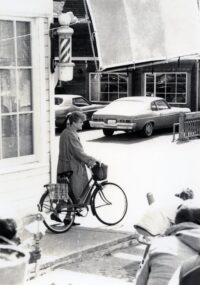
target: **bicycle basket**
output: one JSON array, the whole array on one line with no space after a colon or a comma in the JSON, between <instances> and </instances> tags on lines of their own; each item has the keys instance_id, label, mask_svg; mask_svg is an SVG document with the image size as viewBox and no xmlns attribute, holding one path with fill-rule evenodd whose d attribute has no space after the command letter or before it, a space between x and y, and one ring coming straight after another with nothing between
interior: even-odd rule
<instances>
[{"instance_id":1,"label":"bicycle basket","mask_svg":"<svg viewBox=\"0 0 200 285\"><path fill-rule=\"evenodd\" d=\"M102 163L101 165L97 164L92 168L93 178L96 180L105 180L107 178L107 174L108 166Z\"/></svg>"},{"instance_id":2,"label":"bicycle basket","mask_svg":"<svg viewBox=\"0 0 200 285\"><path fill-rule=\"evenodd\" d=\"M60 183L56 183L58 184L47 184L46 187L49 193L50 199L55 201L56 200L67 200L68 198L68 185L66 184Z\"/></svg>"}]
</instances>

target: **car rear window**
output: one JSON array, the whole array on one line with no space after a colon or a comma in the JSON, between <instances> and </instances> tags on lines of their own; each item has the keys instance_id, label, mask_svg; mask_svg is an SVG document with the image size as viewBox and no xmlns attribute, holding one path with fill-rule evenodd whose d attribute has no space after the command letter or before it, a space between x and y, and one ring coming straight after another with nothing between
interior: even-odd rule
<instances>
[{"instance_id":1,"label":"car rear window","mask_svg":"<svg viewBox=\"0 0 200 285\"><path fill-rule=\"evenodd\" d=\"M61 98L54 98L55 100L55 105L60 105L63 101L63 99Z\"/></svg>"}]
</instances>

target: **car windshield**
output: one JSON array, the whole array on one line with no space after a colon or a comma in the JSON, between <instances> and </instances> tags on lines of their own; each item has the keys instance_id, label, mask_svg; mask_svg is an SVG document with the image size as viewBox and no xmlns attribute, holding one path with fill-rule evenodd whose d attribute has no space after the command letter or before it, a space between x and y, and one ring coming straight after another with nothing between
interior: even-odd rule
<instances>
[{"instance_id":1,"label":"car windshield","mask_svg":"<svg viewBox=\"0 0 200 285\"><path fill-rule=\"evenodd\" d=\"M150 104L146 102L138 101L120 101L121 100L113 102L107 106L107 110L110 109L114 110L123 109L124 112L132 111L137 111L150 109Z\"/></svg>"},{"instance_id":2,"label":"car windshield","mask_svg":"<svg viewBox=\"0 0 200 285\"><path fill-rule=\"evenodd\" d=\"M63 100L62 98L54 98L55 105L59 105L62 104Z\"/></svg>"}]
</instances>

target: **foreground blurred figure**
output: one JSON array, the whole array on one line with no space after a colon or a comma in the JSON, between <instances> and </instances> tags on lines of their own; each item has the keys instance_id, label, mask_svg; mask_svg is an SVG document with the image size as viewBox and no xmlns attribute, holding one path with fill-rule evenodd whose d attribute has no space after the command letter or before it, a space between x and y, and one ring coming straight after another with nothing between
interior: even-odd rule
<instances>
[{"instance_id":1,"label":"foreground blurred figure","mask_svg":"<svg viewBox=\"0 0 200 285\"><path fill-rule=\"evenodd\" d=\"M142 267L138 273L136 279L136 285L164 285L169 284L170 280L179 266L183 266L184 262L192 258L198 258L200 250L200 208L193 207L192 204L181 206L177 211L175 218L175 224L173 225L166 231L165 236L161 237L154 238L152 242L144 263Z\"/></svg>"}]
</instances>

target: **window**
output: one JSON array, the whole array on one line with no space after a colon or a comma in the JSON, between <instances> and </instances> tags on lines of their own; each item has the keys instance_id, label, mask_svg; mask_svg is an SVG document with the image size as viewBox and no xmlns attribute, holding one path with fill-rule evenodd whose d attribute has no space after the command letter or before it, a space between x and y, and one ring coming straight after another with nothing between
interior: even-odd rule
<instances>
[{"instance_id":1,"label":"window","mask_svg":"<svg viewBox=\"0 0 200 285\"><path fill-rule=\"evenodd\" d=\"M128 77L126 73L90 73L90 101L110 102L122 97L127 97L128 95Z\"/></svg>"},{"instance_id":2,"label":"window","mask_svg":"<svg viewBox=\"0 0 200 285\"><path fill-rule=\"evenodd\" d=\"M54 98L55 105L59 105L62 104L63 100L62 98Z\"/></svg>"},{"instance_id":3,"label":"window","mask_svg":"<svg viewBox=\"0 0 200 285\"><path fill-rule=\"evenodd\" d=\"M156 105L158 110L164 110L169 109L169 107L166 103L165 101L161 100L157 101L156 100Z\"/></svg>"},{"instance_id":4,"label":"window","mask_svg":"<svg viewBox=\"0 0 200 285\"><path fill-rule=\"evenodd\" d=\"M145 76L145 96L155 96L164 98L167 102L171 103L186 104L187 102L187 73L146 73Z\"/></svg>"},{"instance_id":5,"label":"window","mask_svg":"<svg viewBox=\"0 0 200 285\"><path fill-rule=\"evenodd\" d=\"M34 115L32 97L33 97L32 90L32 76L31 39L30 35L31 31L31 23L27 21L20 21L0 20L0 160L9 158L27 156L33 154L33 117Z\"/></svg>"},{"instance_id":6,"label":"window","mask_svg":"<svg viewBox=\"0 0 200 285\"><path fill-rule=\"evenodd\" d=\"M79 97L81 98L77 98L73 99L73 104L76 106L80 107L84 106L88 106L89 105L89 101L88 103L87 100L83 98Z\"/></svg>"}]
</instances>

